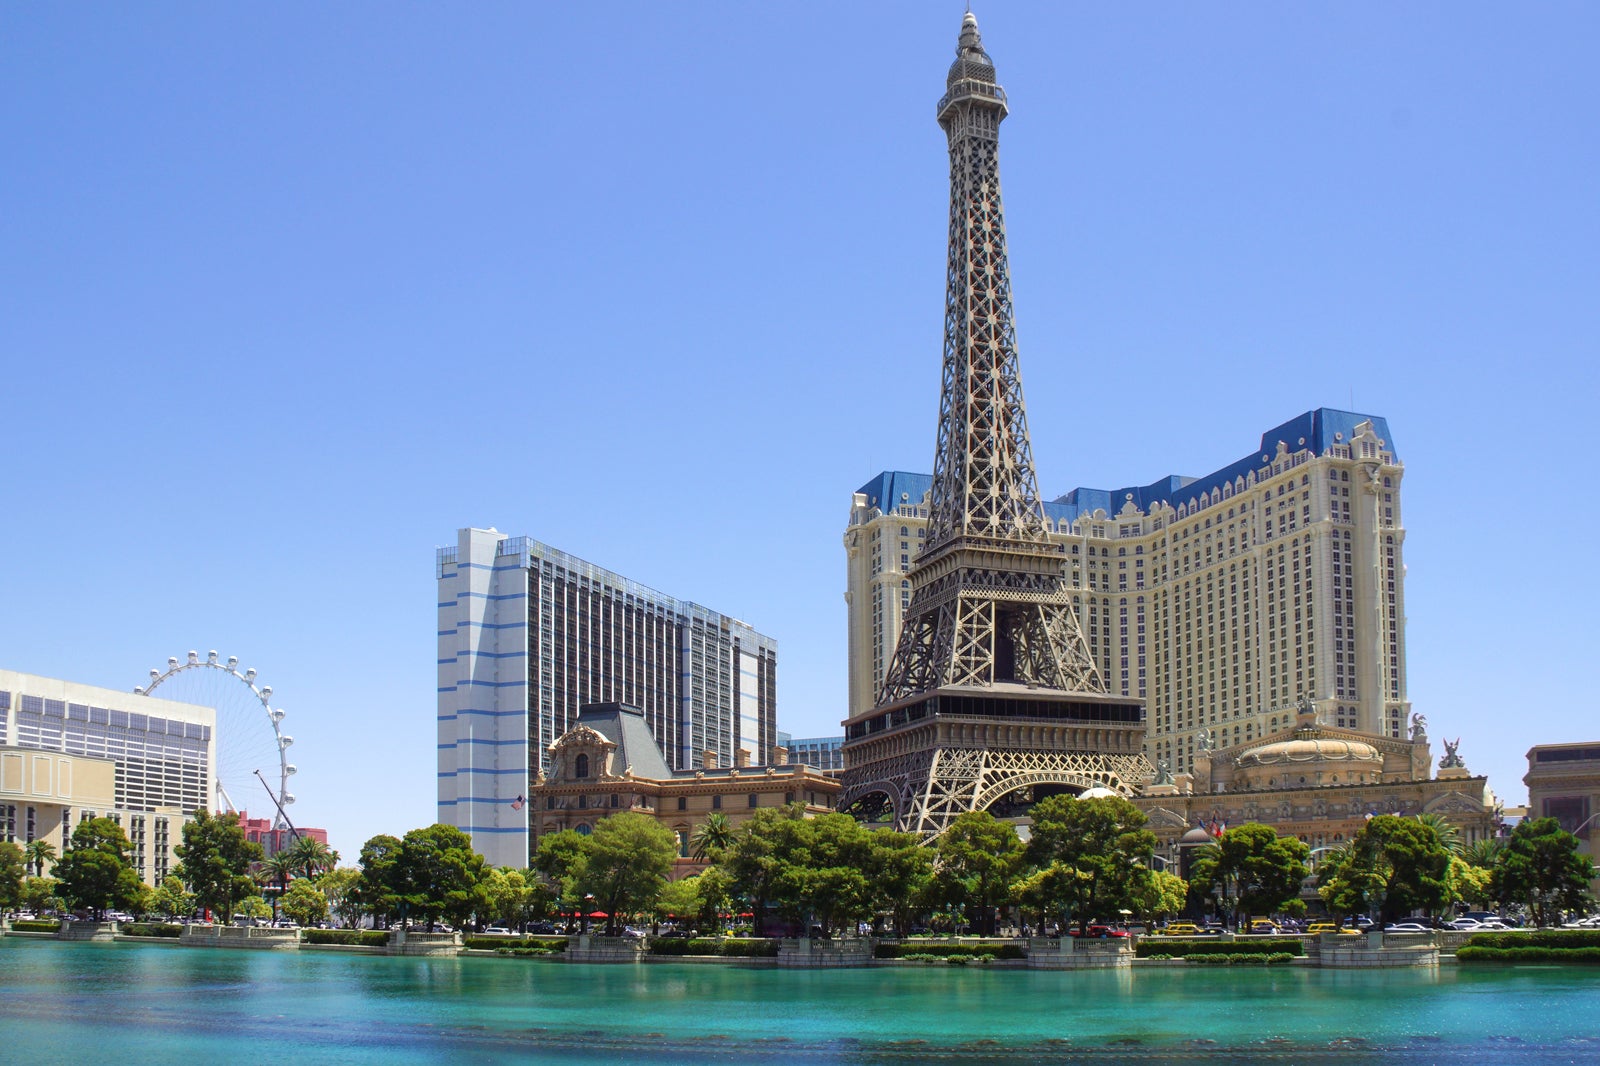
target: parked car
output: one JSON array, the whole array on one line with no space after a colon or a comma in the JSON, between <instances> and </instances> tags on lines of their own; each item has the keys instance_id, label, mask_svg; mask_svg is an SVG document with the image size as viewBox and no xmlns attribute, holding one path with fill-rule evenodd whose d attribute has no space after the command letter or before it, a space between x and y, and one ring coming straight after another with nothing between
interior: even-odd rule
<instances>
[{"instance_id":1,"label":"parked car","mask_svg":"<svg viewBox=\"0 0 1600 1066\"><path fill-rule=\"evenodd\" d=\"M1429 927L1417 922L1403 922L1401 923L1392 923L1384 928L1384 932L1430 932Z\"/></svg>"},{"instance_id":2,"label":"parked car","mask_svg":"<svg viewBox=\"0 0 1600 1066\"><path fill-rule=\"evenodd\" d=\"M512 931L506 927L497 925L488 927L483 932L488 935L512 935Z\"/></svg>"},{"instance_id":3,"label":"parked car","mask_svg":"<svg viewBox=\"0 0 1600 1066\"><path fill-rule=\"evenodd\" d=\"M1306 930L1307 935L1320 935L1326 933L1338 933L1338 927L1335 923L1329 920L1319 920L1310 922Z\"/></svg>"},{"instance_id":4,"label":"parked car","mask_svg":"<svg viewBox=\"0 0 1600 1066\"><path fill-rule=\"evenodd\" d=\"M1124 938L1129 935L1127 931L1100 924L1090 924L1082 935L1086 938ZM1068 934L1073 937L1078 937L1081 933L1076 929L1072 929Z\"/></svg>"},{"instance_id":5,"label":"parked car","mask_svg":"<svg viewBox=\"0 0 1600 1066\"><path fill-rule=\"evenodd\" d=\"M1482 923L1476 919L1462 917L1448 923L1448 928L1457 931L1476 931L1482 927Z\"/></svg>"},{"instance_id":6,"label":"parked car","mask_svg":"<svg viewBox=\"0 0 1600 1066\"><path fill-rule=\"evenodd\" d=\"M1251 922L1249 932L1253 934L1277 934L1281 932L1280 927L1270 920L1262 919L1256 919Z\"/></svg>"},{"instance_id":7,"label":"parked car","mask_svg":"<svg viewBox=\"0 0 1600 1066\"><path fill-rule=\"evenodd\" d=\"M1158 932L1162 935L1171 936L1195 936L1202 935L1202 930L1192 922L1180 922L1171 922Z\"/></svg>"}]
</instances>

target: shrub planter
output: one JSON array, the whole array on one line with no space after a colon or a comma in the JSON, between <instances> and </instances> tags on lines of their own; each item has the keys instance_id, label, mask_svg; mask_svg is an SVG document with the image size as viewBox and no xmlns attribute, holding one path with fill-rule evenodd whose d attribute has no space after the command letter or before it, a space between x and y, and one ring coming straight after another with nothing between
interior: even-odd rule
<instances>
[{"instance_id":1,"label":"shrub planter","mask_svg":"<svg viewBox=\"0 0 1600 1066\"><path fill-rule=\"evenodd\" d=\"M1324 934L1320 936L1317 953L1317 965L1329 968L1392 968L1414 966L1438 966L1439 950L1432 935L1428 933L1404 934L1386 934L1380 931L1373 931L1359 936L1346 936L1338 934Z\"/></svg>"},{"instance_id":2,"label":"shrub planter","mask_svg":"<svg viewBox=\"0 0 1600 1066\"><path fill-rule=\"evenodd\" d=\"M1131 937L1104 938L1033 938L1029 940L1028 969L1098 969L1131 967L1134 956L1134 943Z\"/></svg>"},{"instance_id":3,"label":"shrub planter","mask_svg":"<svg viewBox=\"0 0 1600 1066\"><path fill-rule=\"evenodd\" d=\"M460 934L452 932L425 932L398 928L390 930L386 950L386 954L394 956L458 956L462 946Z\"/></svg>"},{"instance_id":4,"label":"shrub planter","mask_svg":"<svg viewBox=\"0 0 1600 1066\"><path fill-rule=\"evenodd\" d=\"M821 939L799 938L783 940L780 946L777 958L779 967L808 968L837 968L866 966L872 959L871 941L864 939Z\"/></svg>"},{"instance_id":5,"label":"shrub planter","mask_svg":"<svg viewBox=\"0 0 1600 1066\"><path fill-rule=\"evenodd\" d=\"M645 951L645 942L643 938L601 936L592 934L578 934L567 938L567 945L564 955L567 960L575 962L632 963L640 961Z\"/></svg>"},{"instance_id":6,"label":"shrub planter","mask_svg":"<svg viewBox=\"0 0 1600 1066\"><path fill-rule=\"evenodd\" d=\"M115 939L118 929L117 922L61 921L55 935L57 939L76 941L111 941Z\"/></svg>"}]
</instances>

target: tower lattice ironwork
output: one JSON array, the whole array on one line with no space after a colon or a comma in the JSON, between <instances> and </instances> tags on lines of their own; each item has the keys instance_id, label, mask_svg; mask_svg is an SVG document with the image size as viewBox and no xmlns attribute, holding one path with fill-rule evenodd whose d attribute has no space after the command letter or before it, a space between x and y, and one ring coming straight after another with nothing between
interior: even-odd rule
<instances>
[{"instance_id":1,"label":"tower lattice ironwork","mask_svg":"<svg viewBox=\"0 0 1600 1066\"><path fill-rule=\"evenodd\" d=\"M940 415L926 542L908 575L913 595L874 710L846 722L844 803L892 808L896 825L933 834L958 814L1045 784L1081 789L1099 785L1126 793L1149 773L1142 755L1142 704L1107 694L1073 607L1062 547L1048 538L1029 441L1017 351L999 176L998 131L1008 105L969 11L936 115L948 138L951 188Z\"/></svg>"}]
</instances>

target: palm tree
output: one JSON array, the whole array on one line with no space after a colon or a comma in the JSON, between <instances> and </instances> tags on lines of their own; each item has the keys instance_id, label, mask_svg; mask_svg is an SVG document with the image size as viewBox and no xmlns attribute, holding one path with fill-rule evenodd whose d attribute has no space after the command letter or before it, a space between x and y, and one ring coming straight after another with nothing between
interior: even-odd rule
<instances>
[{"instance_id":1,"label":"palm tree","mask_svg":"<svg viewBox=\"0 0 1600 1066\"><path fill-rule=\"evenodd\" d=\"M696 861L716 860L734 841L734 830L726 815L721 812L712 812L704 823L695 830L692 840L693 851L692 856Z\"/></svg>"},{"instance_id":2,"label":"palm tree","mask_svg":"<svg viewBox=\"0 0 1600 1066\"><path fill-rule=\"evenodd\" d=\"M1461 859L1469 865L1486 870L1493 870L1498 863L1504 844L1500 839L1484 838L1473 842L1463 847L1459 854Z\"/></svg>"},{"instance_id":3,"label":"palm tree","mask_svg":"<svg viewBox=\"0 0 1600 1066\"><path fill-rule=\"evenodd\" d=\"M1433 829L1441 844L1451 856L1460 856L1463 848L1458 828L1441 815L1434 812L1425 812L1415 816L1418 821Z\"/></svg>"},{"instance_id":4,"label":"palm tree","mask_svg":"<svg viewBox=\"0 0 1600 1066\"><path fill-rule=\"evenodd\" d=\"M39 838L26 843L23 848L26 864L32 868L36 876L43 876L45 863L53 863L56 858L56 851L53 845L43 838Z\"/></svg>"},{"instance_id":5,"label":"palm tree","mask_svg":"<svg viewBox=\"0 0 1600 1066\"><path fill-rule=\"evenodd\" d=\"M301 876L309 879L336 866L340 856L324 842L307 836L299 836L287 852L294 864L294 871Z\"/></svg>"},{"instance_id":6,"label":"palm tree","mask_svg":"<svg viewBox=\"0 0 1600 1066\"><path fill-rule=\"evenodd\" d=\"M258 864L256 877L259 882L265 885L276 885L278 891L273 900L273 917L276 921L278 902L286 891L288 882L299 869L291 852L283 851L268 857Z\"/></svg>"}]
</instances>

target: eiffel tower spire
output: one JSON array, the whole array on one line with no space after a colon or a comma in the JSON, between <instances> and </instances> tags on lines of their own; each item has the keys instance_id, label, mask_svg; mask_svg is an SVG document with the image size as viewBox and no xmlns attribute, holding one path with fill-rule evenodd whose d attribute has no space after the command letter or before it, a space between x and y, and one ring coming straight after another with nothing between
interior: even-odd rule
<instances>
[{"instance_id":1,"label":"eiffel tower spire","mask_svg":"<svg viewBox=\"0 0 1600 1066\"><path fill-rule=\"evenodd\" d=\"M1027 783L1081 790L1098 784L1126 792L1144 778L1142 703L1107 694L1073 608L1062 545L1050 542L1037 487L1019 369L998 165L998 130L1009 109L971 12L966 13L937 117L948 138L951 191L939 426L925 548L907 572L912 591L896 650L874 709L846 722L844 806L860 802L879 814L886 799L899 826L935 834L961 811L986 807Z\"/></svg>"},{"instance_id":2,"label":"eiffel tower spire","mask_svg":"<svg viewBox=\"0 0 1600 1066\"><path fill-rule=\"evenodd\" d=\"M998 131L1008 107L979 34L976 18L968 11L936 115L948 138L951 188L940 413L926 548L909 574L914 596L879 701L880 705L945 685L987 685L1006 680L1072 691L1105 692L1064 585L1063 548L1048 541L1029 439L1018 358L999 174Z\"/></svg>"}]
</instances>

